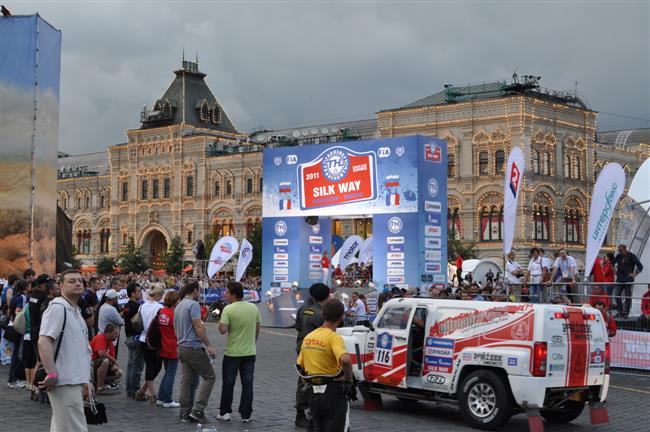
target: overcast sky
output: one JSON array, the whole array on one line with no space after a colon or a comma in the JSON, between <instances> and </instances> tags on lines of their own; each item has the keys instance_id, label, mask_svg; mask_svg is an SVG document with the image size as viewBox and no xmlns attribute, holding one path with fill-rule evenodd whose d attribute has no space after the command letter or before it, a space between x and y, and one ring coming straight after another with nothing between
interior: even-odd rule
<instances>
[{"instance_id":1,"label":"overcast sky","mask_svg":"<svg viewBox=\"0 0 650 432\"><path fill-rule=\"evenodd\" d=\"M200 70L207 74L207 83L239 130L249 132L262 127L269 129L374 117L374 112L399 106L441 90L444 83L462 84L510 78L515 67L519 74L541 75L543 87L572 90L578 80L578 89L592 108L601 112L598 122L599 130L650 127L650 8L647 2L548 2L540 3L482 2L451 3L437 2L348 2L344 3L280 2L101 2L16 2L4 1L14 15L37 13L63 32L59 150L71 153L90 152L125 141L125 129L139 127L139 113L143 105L151 106L164 92L180 64L183 48L190 59L198 52ZM603 112L634 117L640 120L607 115Z\"/></svg>"}]
</instances>

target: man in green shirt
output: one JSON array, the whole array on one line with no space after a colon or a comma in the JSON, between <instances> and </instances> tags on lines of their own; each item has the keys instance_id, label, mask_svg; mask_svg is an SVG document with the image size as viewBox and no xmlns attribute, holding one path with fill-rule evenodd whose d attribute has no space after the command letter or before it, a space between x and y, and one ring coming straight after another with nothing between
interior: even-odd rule
<instances>
[{"instance_id":1,"label":"man in green shirt","mask_svg":"<svg viewBox=\"0 0 650 432\"><path fill-rule=\"evenodd\" d=\"M250 422L252 413L254 368L256 355L256 342L259 332L261 317L256 305L243 301L243 285L238 282L230 282L227 286L226 297L230 304L224 308L221 315L219 327L220 334L227 334L227 342L222 365L222 389L219 420L229 421L231 417L234 385L239 371L242 388L239 410L243 422Z\"/></svg>"}]
</instances>

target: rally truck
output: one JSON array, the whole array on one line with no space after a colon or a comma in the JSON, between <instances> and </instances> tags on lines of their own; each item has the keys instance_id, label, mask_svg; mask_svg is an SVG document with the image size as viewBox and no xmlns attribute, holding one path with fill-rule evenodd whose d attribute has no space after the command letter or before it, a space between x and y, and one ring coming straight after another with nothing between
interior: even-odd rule
<instances>
[{"instance_id":1,"label":"rally truck","mask_svg":"<svg viewBox=\"0 0 650 432\"><path fill-rule=\"evenodd\" d=\"M507 422L514 413L526 413L532 430L543 429L541 417L552 423L569 423L581 414L587 402L590 406L592 424L607 422L607 412L603 404L608 392L610 350L606 328L602 315L595 308L562 305L449 300L426 298L398 298L386 302L370 326L342 327L339 331L353 360L354 374L366 402L381 400L379 395L389 395L405 401L425 400L458 405L463 419L471 426L479 429L492 430Z\"/></svg>"}]
</instances>

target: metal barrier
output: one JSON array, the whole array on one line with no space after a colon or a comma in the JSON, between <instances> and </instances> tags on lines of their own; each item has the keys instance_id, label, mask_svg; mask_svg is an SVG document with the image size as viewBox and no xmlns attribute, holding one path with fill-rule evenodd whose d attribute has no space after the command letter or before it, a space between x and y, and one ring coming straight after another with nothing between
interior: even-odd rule
<instances>
[{"instance_id":1,"label":"metal barrier","mask_svg":"<svg viewBox=\"0 0 650 432\"><path fill-rule=\"evenodd\" d=\"M359 325L364 325L369 326L374 320L376 316L373 314L367 314L363 315L354 315L345 317L344 322L344 326L347 327Z\"/></svg>"}]
</instances>

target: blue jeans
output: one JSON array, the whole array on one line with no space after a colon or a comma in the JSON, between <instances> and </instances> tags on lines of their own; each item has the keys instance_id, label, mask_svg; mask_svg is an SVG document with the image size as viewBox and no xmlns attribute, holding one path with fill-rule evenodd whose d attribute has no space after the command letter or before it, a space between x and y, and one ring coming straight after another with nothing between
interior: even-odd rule
<instances>
[{"instance_id":1,"label":"blue jeans","mask_svg":"<svg viewBox=\"0 0 650 432\"><path fill-rule=\"evenodd\" d=\"M530 299L531 303L538 303L542 302L543 296L543 286L539 284L531 284L530 287Z\"/></svg>"},{"instance_id":2,"label":"blue jeans","mask_svg":"<svg viewBox=\"0 0 650 432\"><path fill-rule=\"evenodd\" d=\"M24 379L25 375L23 363L22 363L20 354L21 354L23 341L22 336L18 342L14 342L14 349L12 352L9 374L8 382L14 382L20 379Z\"/></svg>"},{"instance_id":3,"label":"blue jeans","mask_svg":"<svg viewBox=\"0 0 650 432\"><path fill-rule=\"evenodd\" d=\"M126 375L126 393L128 397L132 397L136 394L140 387L140 382L142 371L144 367L144 360L140 348L139 336L130 336L126 338L125 343L128 349L129 354Z\"/></svg>"},{"instance_id":4,"label":"blue jeans","mask_svg":"<svg viewBox=\"0 0 650 432\"><path fill-rule=\"evenodd\" d=\"M178 359L163 358L161 358L164 365L165 371L164 375L160 383L159 388L158 395L157 399L164 403L168 403L172 402L172 394L174 382L178 364Z\"/></svg>"},{"instance_id":5,"label":"blue jeans","mask_svg":"<svg viewBox=\"0 0 650 432\"><path fill-rule=\"evenodd\" d=\"M253 384L255 360L255 356L232 357L224 355L222 366L222 391L220 407L220 415L232 412L233 391L238 371L240 376L242 387L239 409L242 419L250 418L252 413L253 395Z\"/></svg>"}]
</instances>

